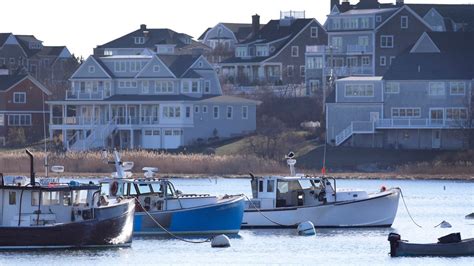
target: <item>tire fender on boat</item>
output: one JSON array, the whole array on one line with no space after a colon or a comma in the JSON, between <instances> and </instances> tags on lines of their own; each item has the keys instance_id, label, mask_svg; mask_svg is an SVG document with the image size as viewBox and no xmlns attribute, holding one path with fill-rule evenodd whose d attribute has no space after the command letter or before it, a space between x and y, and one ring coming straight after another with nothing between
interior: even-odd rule
<instances>
[{"instance_id":1,"label":"tire fender on boat","mask_svg":"<svg viewBox=\"0 0 474 266\"><path fill-rule=\"evenodd\" d=\"M110 190L110 194L113 196L116 196L118 191L118 183L119 182L115 181L111 184Z\"/></svg>"}]
</instances>

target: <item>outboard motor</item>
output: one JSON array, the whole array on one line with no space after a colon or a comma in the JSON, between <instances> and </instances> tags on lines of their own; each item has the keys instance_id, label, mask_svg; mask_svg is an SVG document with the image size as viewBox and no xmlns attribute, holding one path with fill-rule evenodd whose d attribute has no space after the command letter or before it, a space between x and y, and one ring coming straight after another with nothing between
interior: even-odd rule
<instances>
[{"instance_id":1,"label":"outboard motor","mask_svg":"<svg viewBox=\"0 0 474 266\"><path fill-rule=\"evenodd\" d=\"M390 242L390 251L391 257L396 257L397 255L397 249L399 245L399 241L401 241L401 237L399 234L395 233L390 233L388 237L388 241Z\"/></svg>"}]
</instances>

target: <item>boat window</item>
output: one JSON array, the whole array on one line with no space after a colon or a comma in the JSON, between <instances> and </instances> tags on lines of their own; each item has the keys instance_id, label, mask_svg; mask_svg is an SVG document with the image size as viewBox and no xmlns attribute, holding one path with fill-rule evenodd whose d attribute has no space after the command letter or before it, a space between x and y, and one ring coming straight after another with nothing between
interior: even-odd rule
<instances>
[{"instance_id":1,"label":"boat window","mask_svg":"<svg viewBox=\"0 0 474 266\"><path fill-rule=\"evenodd\" d=\"M267 180L267 192L274 192L274 180Z\"/></svg>"},{"instance_id":2,"label":"boat window","mask_svg":"<svg viewBox=\"0 0 474 266\"><path fill-rule=\"evenodd\" d=\"M169 183L167 183L166 186L166 197L174 197L174 191L171 187Z\"/></svg>"},{"instance_id":3,"label":"boat window","mask_svg":"<svg viewBox=\"0 0 474 266\"><path fill-rule=\"evenodd\" d=\"M106 182L102 183L101 184L101 189L100 194L103 195L107 195L109 193L110 189L110 183Z\"/></svg>"},{"instance_id":4,"label":"boat window","mask_svg":"<svg viewBox=\"0 0 474 266\"><path fill-rule=\"evenodd\" d=\"M63 193L63 205L66 206L71 206L72 202L71 201L71 192L67 191L66 191L64 192Z\"/></svg>"},{"instance_id":5,"label":"boat window","mask_svg":"<svg viewBox=\"0 0 474 266\"><path fill-rule=\"evenodd\" d=\"M59 203L59 192L55 191L45 191L47 192L42 192L42 204L45 205L58 205Z\"/></svg>"},{"instance_id":6,"label":"boat window","mask_svg":"<svg viewBox=\"0 0 474 266\"><path fill-rule=\"evenodd\" d=\"M258 185L259 189L259 192L263 192L263 180L260 180L259 183L259 187Z\"/></svg>"},{"instance_id":7,"label":"boat window","mask_svg":"<svg viewBox=\"0 0 474 266\"><path fill-rule=\"evenodd\" d=\"M306 179L301 179L303 180L299 180L300 186L304 189L314 189L315 187L314 182L310 181L312 180Z\"/></svg>"},{"instance_id":8,"label":"boat window","mask_svg":"<svg viewBox=\"0 0 474 266\"><path fill-rule=\"evenodd\" d=\"M77 190L73 191L73 205L86 204L87 202L87 197L88 191L86 190Z\"/></svg>"},{"instance_id":9,"label":"boat window","mask_svg":"<svg viewBox=\"0 0 474 266\"><path fill-rule=\"evenodd\" d=\"M161 184L155 183L150 185L152 186L152 188L154 193L158 193L160 197L162 197L162 193L163 193Z\"/></svg>"},{"instance_id":10,"label":"boat window","mask_svg":"<svg viewBox=\"0 0 474 266\"><path fill-rule=\"evenodd\" d=\"M139 184L139 193L142 194L146 194L151 193L151 189L149 184Z\"/></svg>"},{"instance_id":11,"label":"boat window","mask_svg":"<svg viewBox=\"0 0 474 266\"><path fill-rule=\"evenodd\" d=\"M14 191L10 191L9 194L9 204L12 205L16 205L16 192Z\"/></svg>"},{"instance_id":12,"label":"boat window","mask_svg":"<svg viewBox=\"0 0 474 266\"><path fill-rule=\"evenodd\" d=\"M31 194L31 204L32 206L36 206L39 205L39 199L40 195L38 191L33 191Z\"/></svg>"},{"instance_id":13,"label":"boat window","mask_svg":"<svg viewBox=\"0 0 474 266\"><path fill-rule=\"evenodd\" d=\"M138 194L136 189L135 184L129 183L129 187L130 187L129 191L129 195L136 195Z\"/></svg>"},{"instance_id":14,"label":"boat window","mask_svg":"<svg viewBox=\"0 0 474 266\"><path fill-rule=\"evenodd\" d=\"M278 192L281 193L286 193L290 191L302 190L301 186L297 180L287 181L283 180L279 180L278 183Z\"/></svg>"}]
</instances>

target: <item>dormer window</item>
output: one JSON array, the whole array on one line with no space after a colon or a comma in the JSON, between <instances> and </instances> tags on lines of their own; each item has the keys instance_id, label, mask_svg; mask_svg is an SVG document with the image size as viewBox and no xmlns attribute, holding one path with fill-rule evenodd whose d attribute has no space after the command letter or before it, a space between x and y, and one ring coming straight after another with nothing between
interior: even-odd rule
<instances>
[{"instance_id":1,"label":"dormer window","mask_svg":"<svg viewBox=\"0 0 474 266\"><path fill-rule=\"evenodd\" d=\"M198 63L198 67L201 67L199 68L203 67L203 65L202 61L199 61Z\"/></svg>"},{"instance_id":2,"label":"dormer window","mask_svg":"<svg viewBox=\"0 0 474 266\"><path fill-rule=\"evenodd\" d=\"M144 44L145 42L145 37L134 37L134 43L137 44Z\"/></svg>"},{"instance_id":3,"label":"dormer window","mask_svg":"<svg viewBox=\"0 0 474 266\"><path fill-rule=\"evenodd\" d=\"M89 66L88 71L90 73L94 73L95 71L95 67L93 66Z\"/></svg>"},{"instance_id":4,"label":"dormer window","mask_svg":"<svg viewBox=\"0 0 474 266\"><path fill-rule=\"evenodd\" d=\"M153 68L153 72L159 72L160 70L160 66L158 65L154 65Z\"/></svg>"}]
</instances>

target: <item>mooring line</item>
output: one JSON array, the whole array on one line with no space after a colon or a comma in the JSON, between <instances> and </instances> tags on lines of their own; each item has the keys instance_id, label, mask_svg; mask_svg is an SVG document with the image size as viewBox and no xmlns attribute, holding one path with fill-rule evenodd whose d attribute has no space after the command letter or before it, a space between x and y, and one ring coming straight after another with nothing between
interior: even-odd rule
<instances>
[{"instance_id":1,"label":"mooring line","mask_svg":"<svg viewBox=\"0 0 474 266\"><path fill-rule=\"evenodd\" d=\"M403 202L406 210L413 223L419 227L420 228L422 228L422 226L415 222L415 221L410 213L404 198L404 196L401 188L397 188L401 191L400 192L402 199Z\"/></svg>"},{"instance_id":2,"label":"mooring line","mask_svg":"<svg viewBox=\"0 0 474 266\"><path fill-rule=\"evenodd\" d=\"M274 221L268 217L255 205L251 199L250 199L245 195L244 195L247 200L252 204L253 208L258 211L261 215L269 221L277 225L287 227L291 227L296 226L299 224L297 223L289 225L282 224L275 221Z\"/></svg>"}]
</instances>

